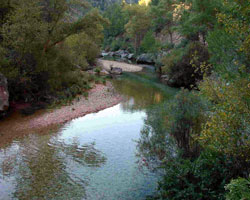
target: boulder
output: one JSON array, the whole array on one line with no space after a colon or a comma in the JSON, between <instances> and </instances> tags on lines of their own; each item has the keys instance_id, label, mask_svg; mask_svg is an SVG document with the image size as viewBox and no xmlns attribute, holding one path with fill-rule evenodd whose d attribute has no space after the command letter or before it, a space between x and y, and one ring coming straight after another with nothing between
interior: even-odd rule
<instances>
[{"instance_id":1,"label":"boulder","mask_svg":"<svg viewBox=\"0 0 250 200\"><path fill-rule=\"evenodd\" d=\"M134 58L134 54L128 54L127 58L130 60L132 60Z\"/></svg>"},{"instance_id":2,"label":"boulder","mask_svg":"<svg viewBox=\"0 0 250 200\"><path fill-rule=\"evenodd\" d=\"M109 54L108 52L102 52L101 55L102 57L106 57L110 55Z\"/></svg>"},{"instance_id":3,"label":"boulder","mask_svg":"<svg viewBox=\"0 0 250 200\"><path fill-rule=\"evenodd\" d=\"M110 72L110 74L117 75L121 75L122 73L122 69L117 67L111 67Z\"/></svg>"},{"instance_id":4,"label":"boulder","mask_svg":"<svg viewBox=\"0 0 250 200\"><path fill-rule=\"evenodd\" d=\"M141 55L137 57L136 62L139 64L155 64L154 57L154 55L152 54L141 54Z\"/></svg>"},{"instance_id":5,"label":"boulder","mask_svg":"<svg viewBox=\"0 0 250 200\"><path fill-rule=\"evenodd\" d=\"M121 58L124 59L128 58L128 54L127 53L123 53L122 55L121 53Z\"/></svg>"},{"instance_id":6,"label":"boulder","mask_svg":"<svg viewBox=\"0 0 250 200\"><path fill-rule=\"evenodd\" d=\"M125 51L123 50L119 50L115 52L114 51L114 56L121 57L121 55L125 54Z\"/></svg>"},{"instance_id":7,"label":"boulder","mask_svg":"<svg viewBox=\"0 0 250 200\"><path fill-rule=\"evenodd\" d=\"M0 115L3 115L7 110L9 106L9 98L8 85L6 77L4 77L1 73L0 75Z\"/></svg>"},{"instance_id":8,"label":"boulder","mask_svg":"<svg viewBox=\"0 0 250 200\"><path fill-rule=\"evenodd\" d=\"M112 57L114 56L114 52L109 52L109 56Z\"/></svg>"}]
</instances>

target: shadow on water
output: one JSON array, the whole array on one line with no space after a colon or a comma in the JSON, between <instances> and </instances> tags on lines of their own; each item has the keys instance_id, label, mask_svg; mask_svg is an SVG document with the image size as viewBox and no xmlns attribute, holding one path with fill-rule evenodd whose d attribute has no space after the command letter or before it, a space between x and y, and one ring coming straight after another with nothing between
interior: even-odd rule
<instances>
[{"instance_id":1,"label":"shadow on water","mask_svg":"<svg viewBox=\"0 0 250 200\"><path fill-rule=\"evenodd\" d=\"M159 133L164 132L162 125L165 119L159 114L163 110L162 106L173 97L176 91L165 86L158 82L155 74L143 72L133 74L125 73L121 78L112 81L116 90L126 97L124 102L111 108L73 120L57 130L55 130L50 134L31 134L26 137L15 140L8 146L0 148L0 198L5 200L14 199L26 200L41 199L79 199L100 200L121 199L125 200L134 199L144 199L149 195L153 194L157 186L158 177L151 171L146 169L142 172L138 167L138 161L137 152L143 160L151 148L156 148L149 145L152 140L159 141L159 145L164 142ZM160 150L156 149L160 155Z\"/></svg>"}]
</instances>

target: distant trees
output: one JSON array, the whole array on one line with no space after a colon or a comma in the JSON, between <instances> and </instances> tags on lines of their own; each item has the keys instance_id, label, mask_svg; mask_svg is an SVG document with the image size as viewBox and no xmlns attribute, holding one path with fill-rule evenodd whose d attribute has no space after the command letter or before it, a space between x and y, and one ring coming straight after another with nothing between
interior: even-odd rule
<instances>
[{"instance_id":1,"label":"distant trees","mask_svg":"<svg viewBox=\"0 0 250 200\"><path fill-rule=\"evenodd\" d=\"M175 2L176 1L170 0L163 0L156 2L152 2L151 5L150 10L150 14L152 18L152 22L154 31L158 33L162 31L163 29L170 37L170 42L173 43L173 34L174 18Z\"/></svg>"},{"instance_id":2,"label":"distant trees","mask_svg":"<svg viewBox=\"0 0 250 200\"><path fill-rule=\"evenodd\" d=\"M127 6L125 8L125 12L127 13L129 20L125 27L126 32L130 38L134 41L134 46L136 54L145 35L149 29L151 25L151 22L150 17L148 12L149 8L145 5L139 5L133 4L135 5Z\"/></svg>"}]
</instances>

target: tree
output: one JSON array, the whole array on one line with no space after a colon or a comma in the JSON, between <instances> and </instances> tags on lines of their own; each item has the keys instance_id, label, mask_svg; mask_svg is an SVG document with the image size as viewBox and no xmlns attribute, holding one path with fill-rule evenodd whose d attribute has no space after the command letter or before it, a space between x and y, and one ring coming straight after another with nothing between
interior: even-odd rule
<instances>
[{"instance_id":1,"label":"tree","mask_svg":"<svg viewBox=\"0 0 250 200\"><path fill-rule=\"evenodd\" d=\"M104 47L108 46L112 46L112 44L116 43L116 39L118 38L122 38L123 35L125 31L125 25L128 21L128 19L125 14L123 9L123 5L118 3L116 3L111 5L104 11L103 16L109 20L109 25L108 23L105 27L104 25ZM120 47L121 46L117 47L120 48Z\"/></svg>"},{"instance_id":2,"label":"tree","mask_svg":"<svg viewBox=\"0 0 250 200\"><path fill-rule=\"evenodd\" d=\"M204 43L205 43L207 33L210 29L211 31L217 23L217 20L216 15L222 7L221 0L186 0L184 4L184 9L180 10L181 12L178 14L182 17L180 17L179 24L177 28L180 33L184 36L191 40L198 40L201 35Z\"/></svg>"},{"instance_id":3,"label":"tree","mask_svg":"<svg viewBox=\"0 0 250 200\"><path fill-rule=\"evenodd\" d=\"M150 13L152 17L152 21L154 29L154 31L159 32L163 31L162 30L166 31L167 34L169 34L171 43L173 43L173 29L172 29L174 25L174 15L175 5L173 0L160 0L156 5L152 4L151 5L150 9Z\"/></svg>"},{"instance_id":4,"label":"tree","mask_svg":"<svg viewBox=\"0 0 250 200\"><path fill-rule=\"evenodd\" d=\"M249 172L250 150L250 145L249 141L250 133L250 103L249 101L250 97L249 88L250 84L249 67L249 46L247 45L249 41L249 25L250 19L248 14L250 6L249 2L233 0L224 2L224 10L218 14L218 21L221 25L216 27L214 31L210 32L208 38L208 45L211 56L210 62L213 64L214 72L212 76L207 78L199 87L203 95L205 95L213 104L208 120L204 125L200 139L200 141L204 148L212 149L223 153L228 156L236 158L234 165L236 169L240 169L246 174L243 176L248 176Z\"/></svg>"},{"instance_id":5,"label":"tree","mask_svg":"<svg viewBox=\"0 0 250 200\"><path fill-rule=\"evenodd\" d=\"M142 40L149 29L151 24L149 13L148 15L149 7L145 5L139 5L133 4L135 5L128 5L125 7L125 11L127 14L129 18L129 20L127 24L125 25L125 29L129 37L134 40L134 44L135 52L138 53L138 50L140 46Z\"/></svg>"},{"instance_id":6,"label":"tree","mask_svg":"<svg viewBox=\"0 0 250 200\"><path fill-rule=\"evenodd\" d=\"M99 29L105 21L99 14L97 10L92 10L77 20L73 21L69 16L72 7L77 1L55 0L24 0L16 1L14 0L9 2L12 10L8 16L6 22L1 28L2 35L3 39L2 46L4 50L2 55L8 62L3 63L0 70L9 78L11 97L19 98L27 100L37 98L43 92L47 92L53 89L57 90L69 86L62 77L69 72L74 70L73 64L66 52L63 44L66 39L72 35L84 32L87 36L98 44L100 39L97 39L96 35L100 36ZM15 70L15 78L11 75ZM85 6L82 2L80 5Z\"/></svg>"}]
</instances>

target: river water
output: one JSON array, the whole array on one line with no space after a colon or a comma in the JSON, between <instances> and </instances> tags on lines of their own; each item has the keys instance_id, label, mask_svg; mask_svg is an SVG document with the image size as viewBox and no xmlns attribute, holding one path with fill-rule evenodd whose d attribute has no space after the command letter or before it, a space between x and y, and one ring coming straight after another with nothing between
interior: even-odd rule
<instances>
[{"instance_id":1,"label":"river water","mask_svg":"<svg viewBox=\"0 0 250 200\"><path fill-rule=\"evenodd\" d=\"M0 200L18 199L22 200L63 199L69 199L76 200L80 199L97 200L136 200L145 199L149 195L153 195L156 190L159 178L157 174L140 165L140 157L138 154L137 142L141 136L141 131L144 125L149 109L160 104L173 96L175 91L162 85L156 81L156 78L148 73L138 73L136 74L126 74L121 78L113 81L115 88L127 98L122 103L94 114L89 114L71 121L54 131L41 135L34 133L22 138L12 141L12 143L0 149Z\"/></svg>"}]
</instances>

